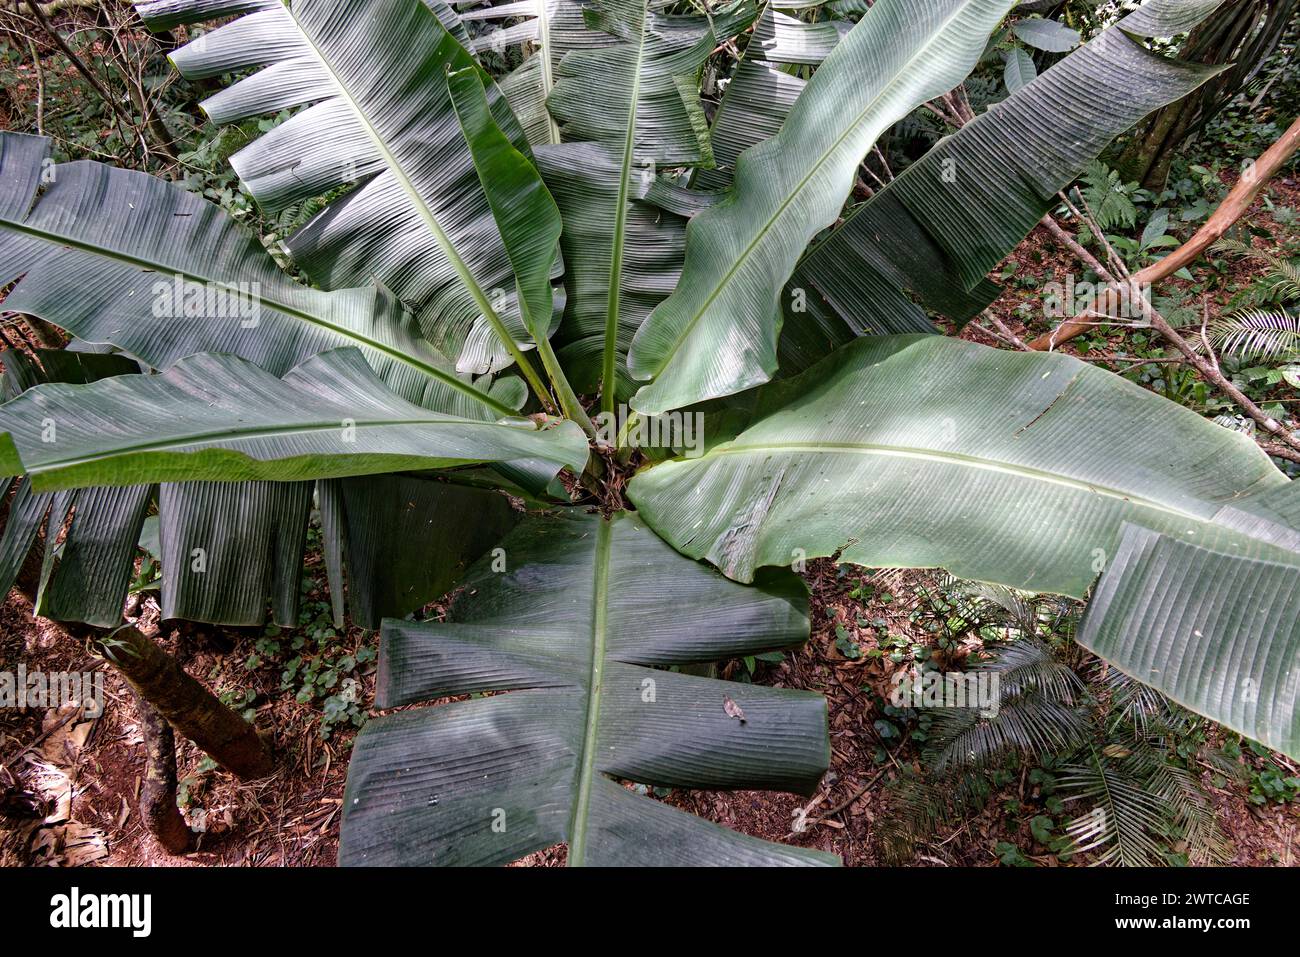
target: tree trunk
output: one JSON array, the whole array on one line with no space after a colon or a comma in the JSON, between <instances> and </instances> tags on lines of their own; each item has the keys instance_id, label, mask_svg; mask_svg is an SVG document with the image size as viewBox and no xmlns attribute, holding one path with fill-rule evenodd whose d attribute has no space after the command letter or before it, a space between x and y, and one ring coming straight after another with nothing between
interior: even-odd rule
<instances>
[{"instance_id":1,"label":"tree trunk","mask_svg":"<svg viewBox=\"0 0 1300 957\"><path fill-rule=\"evenodd\" d=\"M174 733L167 721L144 699L137 694L136 704L146 751L146 766L139 807L145 826L168 852L174 855L184 854L192 847L193 837L176 803L177 778Z\"/></svg>"},{"instance_id":2,"label":"tree trunk","mask_svg":"<svg viewBox=\"0 0 1300 957\"><path fill-rule=\"evenodd\" d=\"M1180 59L1208 66L1232 66L1188 96L1156 112L1135 130L1131 141L1116 164L1127 180L1139 182L1146 189L1158 191L1165 187L1173 161L1182 146L1222 109L1254 78L1280 43L1297 8L1297 0L1231 0L1200 24L1189 36L1179 52Z\"/></svg>"},{"instance_id":3,"label":"tree trunk","mask_svg":"<svg viewBox=\"0 0 1300 957\"><path fill-rule=\"evenodd\" d=\"M1185 99L1162 109L1155 114L1144 128L1135 133L1135 137L1118 161L1118 166L1127 181L1140 183L1143 188L1157 192L1163 189L1167 181L1172 162L1185 137L1197 108L1194 98Z\"/></svg>"},{"instance_id":4,"label":"tree trunk","mask_svg":"<svg viewBox=\"0 0 1300 957\"><path fill-rule=\"evenodd\" d=\"M252 726L183 670L175 660L135 627L127 626L107 636L97 637L96 643L105 658L117 667L133 688L178 732L193 742L222 766L242 779L254 779L270 775L275 769L269 751Z\"/></svg>"}]
</instances>

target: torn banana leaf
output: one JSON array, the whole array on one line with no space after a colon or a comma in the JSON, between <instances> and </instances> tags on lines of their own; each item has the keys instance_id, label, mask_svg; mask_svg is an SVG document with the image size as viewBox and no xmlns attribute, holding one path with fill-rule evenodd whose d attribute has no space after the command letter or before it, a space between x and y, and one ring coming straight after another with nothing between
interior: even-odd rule
<instances>
[{"instance_id":1,"label":"torn banana leaf","mask_svg":"<svg viewBox=\"0 0 1300 957\"><path fill-rule=\"evenodd\" d=\"M1083 598L1119 545L1124 522L1139 522L1166 533L1205 534L1230 527L1216 520L1221 510L1288 483L1256 443L1112 374L1063 355L1007 352L940 336L860 338L801 375L762 389L749 427L701 456L657 464L633 478L628 491L641 519L684 554L711 561L730 577L749 582L759 567L830 555L866 567L943 567L958 577ZM1257 540L1238 532L1228 537L1252 548ZM1260 541L1265 551L1282 552L1280 546Z\"/></svg>"},{"instance_id":2,"label":"torn banana leaf","mask_svg":"<svg viewBox=\"0 0 1300 957\"><path fill-rule=\"evenodd\" d=\"M831 864L834 856L743 836L637 793L620 783L703 788L771 788L809 793L828 767L825 701L813 694L694 677L656 668L799 646L808 636L806 589L796 576L783 572L752 588L734 584L706 567L676 555L634 517L623 513L611 519L572 512L528 520L473 569L443 623L385 622L376 703L385 709L450 695L507 692L370 720L355 742L344 803L339 862L346 865L501 865L561 841L568 842L568 864L594 866Z\"/></svg>"}]
</instances>

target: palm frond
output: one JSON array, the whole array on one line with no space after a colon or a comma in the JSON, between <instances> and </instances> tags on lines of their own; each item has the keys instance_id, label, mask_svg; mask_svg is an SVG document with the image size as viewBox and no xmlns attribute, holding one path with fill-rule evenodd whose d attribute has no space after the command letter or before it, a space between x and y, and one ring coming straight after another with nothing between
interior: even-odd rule
<instances>
[{"instance_id":1,"label":"palm frond","mask_svg":"<svg viewBox=\"0 0 1300 957\"><path fill-rule=\"evenodd\" d=\"M1240 258L1248 258L1258 260L1268 260L1268 254L1249 243L1241 240L1230 238L1223 238L1214 243L1211 247L1211 251Z\"/></svg>"},{"instance_id":2,"label":"palm frond","mask_svg":"<svg viewBox=\"0 0 1300 957\"><path fill-rule=\"evenodd\" d=\"M906 770L901 776L891 781L885 792L889 812L878 819L877 832L881 854L887 866L907 865L915 857L918 844L928 842L939 828L956 821L965 815L978 812L987 802L993 790L989 777L983 770L970 770L949 775L939 780Z\"/></svg>"},{"instance_id":3,"label":"palm frond","mask_svg":"<svg viewBox=\"0 0 1300 957\"><path fill-rule=\"evenodd\" d=\"M1266 266L1268 270L1260 280L1259 298L1265 302L1285 303L1300 299L1300 268L1290 261L1268 251L1259 249L1248 242L1229 238L1220 240L1211 247L1212 251L1242 259L1248 259Z\"/></svg>"},{"instance_id":4,"label":"palm frond","mask_svg":"<svg viewBox=\"0 0 1300 957\"><path fill-rule=\"evenodd\" d=\"M1148 779L1148 787L1165 801L1185 844L1189 862L1198 865L1223 864L1230 857L1227 841L1217 822L1213 805L1193 774L1186 769L1171 763L1167 759L1161 761Z\"/></svg>"},{"instance_id":5,"label":"palm frond","mask_svg":"<svg viewBox=\"0 0 1300 957\"><path fill-rule=\"evenodd\" d=\"M1079 702L1084 685L1074 670L1063 661L1049 644L1037 638L1026 638L999 650L996 660L979 663L973 670L999 673L999 688L1005 698L1021 697L1036 692L1060 704L1072 706Z\"/></svg>"},{"instance_id":6,"label":"palm frond","mask_svg":"<svg viewBox=\"0 0 1300 957\"><path fill-rule=\"evenodd\" d=\"M1185 732L1194 720L1190 714L1159 692L1109 665L1101 659L1093 659L1089 677L1109 698L1107 724L1112 733L1126 731L1137 737L1147 739L1154 737L1174 735Z\"/></svg>"},{"instance_id":7,"label":"palm frond","mask_svg":"<svg viewBox=\"0 0 1300 957\"><path fill-rule=\"evenodd\" d=\"M989 583L962 583L960 591L969 601L969 608L979 620L995 620L1012 626L1023 633L1033 635L1038 631L1038 609L1033 597L1006 586Z\"/></svg>"},{"instance_id":8,"label":"palm frond","mask_svg":"<svg viewBox=\"0 0 1300 957\"><path fill-rule=\"evenodd\" d=\"M1059 782L1063 790L1069 792L1066 802L1082 801L1091 805L1090 810L1071 820L1065 827L1066 833L1075 841L1077 853L1100 852L1096 860L1098 865L1157 866L1163 863L1163 839L1167 833L1168 818L1165 804L1122 765L1096 747L1089 747L1083 762L1067 767Z\"/></svg>"},{"instance_id":9,"label":"palm frond","mask_svg":"<svg viewBox=\"0 0 1300 957\"><path fill-rule=\"evenodd\" d=\"M1068 822L1066 832L1075 841L1077 853L1099 852L1095 862L1100 865L1155 866L1166 864L1169 845L1184 847L1190 863L1213 863L1226 857L1226 844L1215 820L1213 807L1191 773L1171 763L1163 745L1138 741L1131 749L1113 745L1089 748L1080 763L1069 766L1058 780L1067 802L1083 801L1092 805L1091 809Z\"/></svg>"},{"instance_id":10,"label":"palm frond","mask_svg":"<svg viewBox=\"0 0 1300 957\"><path fill-rule=\"evenodd\" d=\"M935 709L931 728L932 744L926 749L925 762L937 772L965 766L983 766L1014 753L1037 755L1069 749L1081 744L1089 727L1086 711L1037 694L1030 694L1020 698L1002 702L995 715L987 715L975 709Z\"/></svg>"},{"instance_id":11,"label":"palm frond","mask_svg":"<svg viewBox=\"0 0 1300 957\"><path fill-rule=\"evenodd\" d=\"M1300 314L1292 314L1285 311L1271 311L1248 309L1232 313L1209 324L1209 332L1216 346L1224 353L1243 360L1256 359L1282 361L1300 354Z\"/></svg>"}]
</instances>

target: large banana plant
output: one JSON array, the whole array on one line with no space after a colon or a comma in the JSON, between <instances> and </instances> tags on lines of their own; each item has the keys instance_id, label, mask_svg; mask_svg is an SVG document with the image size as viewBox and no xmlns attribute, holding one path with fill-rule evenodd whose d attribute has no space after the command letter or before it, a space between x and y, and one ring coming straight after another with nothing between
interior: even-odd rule
<instances>
[{"instance_id":1,"label":"large banana plant","mask_svg":"<svg viewBox=\"0 0 1300 957\"><path fill-rule=\"evenodd\" d=\"M813 791L829 762L825 703L815 695L727 683L671 669L797 646L808 637L807 591L789 566L820 555L872 566L945 567L966 578L1094 599L1079 640L1115 665L1193 709L1291 755L1300 755L1300 494L1252 441L1069 356L1001 352L936 335L931 312L965 320L997 293L984 278L1108 142L1147 113L1194 91L1210 73L1151 51L1147 40L1186 32L1220 4L1152 0L954 135L863 207L843 214L859 163L884 131L968 76L1015 0L876 0L856 24L798 18L797 4L736 1L700 15L641 0L536 0L492 6L417 0L155 0L138 6L152 26L193 25L172 61L188 77L244 74L204 104L217 123L291 110L293 115L231 159L251 195L269 211L323 195L321 211L287 240L297 279L220 210L167 183L90 163L50 164L44 139L0 135L0 282L16 282L6 306L60 324L93 361L78 373L13 367L0 417L0 473L19 483L0 551L5 586L46 520L50 539L76 493L94 532L43 573L61 616L112 625L144 511L160 511L165 616L244 624L292 618L307 515L317 507L336 612L382 632L377 708L458 698L373 719L356 740L344 809L340 861L350 864L503 863L563 841L571 864L824 864L829 856L734 834L637 793L630 785ZM698 86L711 52L749 31L748 47L711 125ZM475 58L525 41L537 51L498 85ZM680 433L642 452L628 439L653 422ZM410 615L459 583L444 621ZM92 568L97 586L79 600L65 577ZM216 308L216 289L255 309Z\"/></svg>"}]
</instances>

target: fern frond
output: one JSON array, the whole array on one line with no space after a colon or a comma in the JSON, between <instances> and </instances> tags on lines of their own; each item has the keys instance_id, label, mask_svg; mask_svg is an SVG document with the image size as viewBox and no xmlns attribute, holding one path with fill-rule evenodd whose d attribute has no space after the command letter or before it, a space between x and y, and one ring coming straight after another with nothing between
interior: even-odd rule
<instances>
[{"instance_id":1,"label":"fern frond","mask_svg":"<svg viewBox=\"0 0 1300 957\"><path fill-rule=\"evenodd\" d=\"M1119 173L1111 170L1103 161L1093 160L1083 178L1086 185L1084 195L1100 227L1104 230L1119 228L1133 229L1136 225L1138 212L1123 183Z\"/></svg>"}]
</instances>

